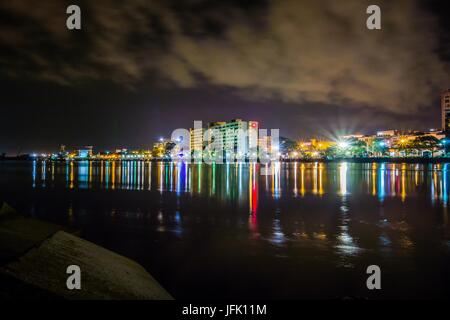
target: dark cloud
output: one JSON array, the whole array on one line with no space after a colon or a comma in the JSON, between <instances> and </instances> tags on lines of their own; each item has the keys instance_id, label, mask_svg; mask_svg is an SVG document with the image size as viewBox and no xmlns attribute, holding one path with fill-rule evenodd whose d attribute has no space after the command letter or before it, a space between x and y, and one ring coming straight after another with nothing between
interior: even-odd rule
<instances>
[{"instance_id":1,"label":"dark cloud","mask_svg":"<svg viewBox=\"0 0 450 320\"><path fill-rule=\"evenodd\" d=\"M38 78L63 84L71 84L86 80L107 79L129 86L145 83L168 85L184 88L196 88L205 84L229 88L248 99L260 101L281 101L289 103L317 103L372 108L386 112L403 114L417 111L427 105L440 89L448 85L449 66L437 54L439 43L436 20L417 1L407 0L392 1L384 0L375 1L382 9L382 31L370 31L365 28L366 7L374 1L297 0L248 2L246 6L234 5L224 1L155 1L133 0L119 2L103 0L78 2L83 14L82 32L67 31L65 27L67 1L50 1L40 2L16 0L0 3L0 15L4 17L0 31L1 67L3 73L11 77Z\"/></svg>"}]
</instances>

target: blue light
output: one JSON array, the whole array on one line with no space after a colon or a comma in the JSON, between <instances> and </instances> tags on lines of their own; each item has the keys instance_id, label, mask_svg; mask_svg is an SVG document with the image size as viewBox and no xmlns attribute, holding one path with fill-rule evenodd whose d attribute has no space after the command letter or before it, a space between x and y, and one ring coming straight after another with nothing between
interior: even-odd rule
<instances>
[{"instance_id":1,"label":"blue light","mask_svg":"<svg viewBox=\"0 0 450 320\"><path fill-rule=\"evenodd\" d=\"M82 149L78 151L78 157L82 159L85 159L89 157L89 150L83 149Z\"/></svg>"}]
</instances>

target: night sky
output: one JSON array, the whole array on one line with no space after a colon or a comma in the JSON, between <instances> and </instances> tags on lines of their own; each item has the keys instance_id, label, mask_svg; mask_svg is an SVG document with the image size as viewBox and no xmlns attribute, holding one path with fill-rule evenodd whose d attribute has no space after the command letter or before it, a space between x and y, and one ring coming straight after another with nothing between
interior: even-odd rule
<instances>
[{"instance_id":1,"label":"night sky","mask_svg":"<svg viewBox=\"0 0 450 320\"><path fill-rule=\"evenodd\" d=\"M16 0L0 2L0 67L1 99L0 152L15 154L21 152L58 150L60 143L71 147L94 145L96 150L124 147L133 148L148 148L161 136L169 136L173 129L193 127L193 120L216 121L238 118L257 120L263 128L280 128L281 135L297 139L316 136L329 137L341 133L370 133L379 129L426 129L440 126L439 93L450 86L450 20L443 1L334 0L239 1L179 0L77 1L41 1ZM66 28L66 7L71 4L80 5L82 12L82 31L71 31ZM371 31L366 28L366 7L375 3L382 8L382 30Z\"/></svg>"}]
</instances>

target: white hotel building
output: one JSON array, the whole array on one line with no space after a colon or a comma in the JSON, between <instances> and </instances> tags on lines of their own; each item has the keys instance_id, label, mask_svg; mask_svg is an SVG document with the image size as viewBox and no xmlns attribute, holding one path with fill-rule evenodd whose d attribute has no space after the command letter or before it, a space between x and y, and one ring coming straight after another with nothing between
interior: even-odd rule
<instances>
[{"instance_id":1,"label":"white hotel building","mask_svg":"<svg viewBox=\"0 0 450 320\"><path fill-rule=\"evenodd\" d=\"M254 121L244 121L241 119L234 119L228 122L213 122L208 124L208 128L197 127L190 130L190 147L192 156L194 160L199 160L202 158L221 158L225 161L229 161L251 159L257 159L258 149L258 122Z\"/></svg>"}]
</instances>

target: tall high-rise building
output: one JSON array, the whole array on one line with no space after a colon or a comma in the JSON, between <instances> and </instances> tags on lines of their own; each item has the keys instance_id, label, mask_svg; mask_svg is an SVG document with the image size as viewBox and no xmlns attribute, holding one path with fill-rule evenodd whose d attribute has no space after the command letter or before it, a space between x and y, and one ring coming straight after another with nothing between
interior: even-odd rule
<instances>
[{"instance_id":1,"label":"tall high-rise building","mask_svg":"<svg viewBox=\"0 0 450 320\"><path fill-rule=\"evenodd\" d=\"M201 159L204 147L204 141L203 141L205 129L201 127L197 127L199 128L191 128L190 131L190 148L191 156L195 159Z\"/></svg>"},{"instance_id":2,"label":"tall high-rise building","mask_svg":"<svg viewBox=\"0 0 450 320\"><path fill-rule=\"evenodd\" d=\"M450 89L445 90L447 91L442 92L441 97L442 126L443 131L450 131Z\"/></svg>"},{"instance_id":3,"label":"tall high-rise building","mask_svg":"<svg viewBox=\"0 0 450 320\"><path fill-rule=\"evenodd\" d=\"M228 161L234 158L243 159L254 156L256 160L257 152L258 123L254 121L244 121L241 119L234 119L228 122L216 122L210 123L208 127L210 134L208 141L209 144L214 143L214 150L222 150L224 158Z\"/></svg>"},{"instance_id":4,"label":"tall high-rise building","mask_svg":"<svg viewBox=\"0 0 450 320\"><path fill-rule=\"evenodd\" d=\"M257 158L258 136L258 123L254 121L244 121L241 119L234 119L228 122L212 122L208 124L207 130L200 128L195 128L190 130L191 140L190 139L191 152L195 158L201 152L202 156L213 157L220 153L227 162L233 159Z\"/></svg>"}]
</instances>

